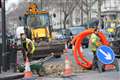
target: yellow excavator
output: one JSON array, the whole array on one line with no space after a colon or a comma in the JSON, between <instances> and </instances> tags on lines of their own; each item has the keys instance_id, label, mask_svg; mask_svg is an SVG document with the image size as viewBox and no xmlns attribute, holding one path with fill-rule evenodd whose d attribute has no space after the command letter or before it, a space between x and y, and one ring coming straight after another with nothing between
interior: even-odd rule
<instances>
[{"instance_id":1,"label":"yellow excavator","mask_svg":"<svg viewBox=\"0 0 120 80\"><path fill-rule=\"evenodd\" d=\"M56 40L52 38L52 29L53 31L51 24L49 13L48 11L43 10L39 10L39 8L36 3L29 3L29 5L23 17L21 17L22 21L23 21L25 34L26 34L28 38L32 39L35 43L36 50L35 51L35 52L32 57L35 58L48 56L49 54L54 53L54 56L57 58L59 58L63 52L64 48L64 41L60 40Z\"/></svg>"}]
</instances>

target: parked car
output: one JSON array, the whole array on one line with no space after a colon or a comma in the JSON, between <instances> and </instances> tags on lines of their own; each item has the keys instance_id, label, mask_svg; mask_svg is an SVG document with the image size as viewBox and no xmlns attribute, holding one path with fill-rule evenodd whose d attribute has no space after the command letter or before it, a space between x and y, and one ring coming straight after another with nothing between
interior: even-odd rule
<instances>
[{"instance_id":1,"label":"parked car","mask_svg":"<svg viewBox=\"0 0 120 80\"><path fill-rule=\"evenodd\" d=\"M67 29L60 29L62 30L58 30L58 33L62 34L62 35L64 38L64 40L68 40L70 37L70 31Z\"/></svg>"},{"instance_id":2,"label":"parked car","mask_svg":"<svg viewBox=\"0 0 120 80\"><path fill-rule=\"evenodd\" d=\"M60 40L64 40L65 38L65 36L60 32L54 32L55 34L54 35L55 39Z\"/></svg>"},{"instance_id":3,"label":"parked car","mask_svg":"<svg viewBox=\"0 0 120 80\"><path fill-rule=\"evenodd\" d=\"M116 27L115 34L113 38L115 39L111 42L112 44L112 46L111 46L113 50L116 54L116 57L120 58L120 44L119 46L120 42L120 25Z\"/></svg>"},{"instance_id":4,"label":"parked car","mask_svg":"<svg viewBox=\"0 0 120 80\"><path fill-rule=\"evenodd\" d=\"M102 31L108 41L111 42L114 40L114 34L109 34L108 32L104 31Z\"/></svg>"},{"instance_id":5,"label":"parked car","mask_svg":"<svg viewBox=\"0 0 120 80\"><path fill-rule=\"evenodd\" d=\"M78 26L76 27L71 27L65 30L64 35L66 36L67 40L67 42L68 48L72 48L72 46L71 42L75 35L76 35L85 30L85 27ZM87 47L86 48L88 47L89 40L86 36L86 38L84 38L82 43L83 47Z\"/></svg>"}]
</instances>

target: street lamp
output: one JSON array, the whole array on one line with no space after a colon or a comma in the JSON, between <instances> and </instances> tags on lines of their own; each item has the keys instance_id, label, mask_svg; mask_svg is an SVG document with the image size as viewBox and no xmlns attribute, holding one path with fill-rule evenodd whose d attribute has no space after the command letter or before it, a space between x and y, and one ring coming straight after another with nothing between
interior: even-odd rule
<instances>
[{"instance_id":1,"label":"street lamp","mask_svg":"<svg viewBox=\"0 0 120 80\"><path fill-rule=\"evenodd\" d=\"M6 23L5 10L5 0L3 0L1 1L2 5L1 7L2 9L2 53L4 56L2 57L3 65L3 71L7 72L5 71L7 71L7 67L5 62L6 62L4 58L6 52L6 47L7 49L6 44Z\"/></svg>"},{"instance_id":2,"label":"street lamp","mask_svg":"<svg viewBox=\"0 0 120 80\"><path fill-rule=\"evenodd\" d=\"M0 43L0 51L1 49L0 54L0 73L1 73L2 61L2 51L1 47L2 43ZM0 1L0 9L2 6L1 0Z\"/></svg>"}]
</instances>

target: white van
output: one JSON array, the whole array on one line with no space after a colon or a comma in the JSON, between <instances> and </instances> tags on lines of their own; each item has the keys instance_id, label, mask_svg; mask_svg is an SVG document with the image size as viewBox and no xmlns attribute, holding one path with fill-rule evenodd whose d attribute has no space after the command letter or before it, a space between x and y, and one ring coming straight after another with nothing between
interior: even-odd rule
<instances>
[{"instance_id":1,"label":"white van","mask_svg":"<svg viewBox=\"0 0 120 80\"><path fill-rule=\"evenodd\" d=\"M19 39L20 39L20 35L21 33L25 33L24 28L23 26L19 26L21 27L17 27L16 32L16 38Z\"/></svg>"},{"instance_id":2,"label":"white van","mask_svg":"<svg viewBox=\"0 0 120 80\"><path fill-rule=\"evenodd\" d=\"M20 35L21 33L25 33L24 28L23 26L19 26L18 28L17 26L15 37L16 35L17 43L18 48L21 48L21 44Z\"/></svg>"}]
</instances>

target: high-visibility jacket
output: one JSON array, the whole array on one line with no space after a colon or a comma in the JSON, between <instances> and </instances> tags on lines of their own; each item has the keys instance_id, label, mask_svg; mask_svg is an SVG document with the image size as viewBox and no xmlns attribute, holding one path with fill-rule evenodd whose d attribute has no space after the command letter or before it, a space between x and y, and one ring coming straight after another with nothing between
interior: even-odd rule
<instances>
[{"instance_id":1,"label":"high-visibility jacket","mask_svg":"<svg viewBox=\"0 0 120 80\"><path fill-rule=\"evenodd\" d=\"M107 32L111 33L115 32L115 29L113 28L109 28L108 27Z\"/></svg>"},{"instance_id":2,"label":"high-visibility jacket","mask_svg":"<svg viewBox=\"0 0 120 80\"><path fill-rule=\"evenodd\" d=\"M94 33L93 33L90 38L89 43L90 49L92 49L92 51L96 51L97 47L97 42L99 42L99 37Z\"/></svg>"},{"instance_id":3,"label":"high-visibility jacket","mask_svg":"<svg viewBox=\"0 0 120 80\"><path fill-rule=\"evenodd\" d=\"M33 54L35 50L35 46L33 42L34 41L29 40L31 39L26 38L26 47L28 51L29 46L28 46L30 42L32 45L32 49L30 53Z\"/></svg>"}]
</instances>

